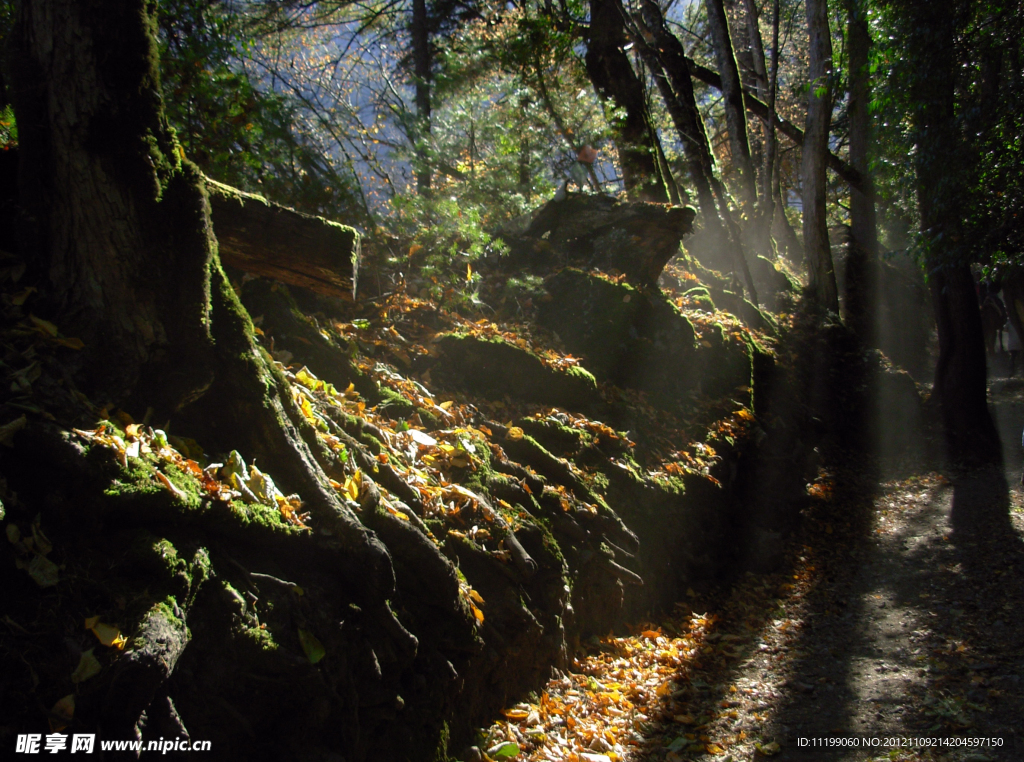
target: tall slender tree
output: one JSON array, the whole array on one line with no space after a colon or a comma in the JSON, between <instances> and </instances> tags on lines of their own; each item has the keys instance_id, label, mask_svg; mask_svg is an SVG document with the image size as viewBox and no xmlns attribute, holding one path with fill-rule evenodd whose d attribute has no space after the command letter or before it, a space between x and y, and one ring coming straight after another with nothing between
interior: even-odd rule
<instances>
[{"instance_id":1,"label":"tall slender tree","mask_svg":"<svg viewBox=\"0 0 1024 762\"><path fill-rule=\"evenodd\" d=\"M971 109L958 108L958 36L966 28L972 9L967 1L941 6L923 0L904 0L892 4L898 13L913 115L914 162L923 249L938 331L939 351L934 388L941 407L949 457L956 463L994 464L1002 461L1000 439L987 405L986 363L979 306L970 264L968 237L974 204L965 192L971 185L981 159L963 125ZM970 87L965 83L962 92L966 98Z\"/></svg>"},{"instance_id":2,"label":"tall slender tree","mask_svg":"<svg viewBox=\"0 0 1024 762\"><path fill-rule=\"evenodd\" d=\"M806 0L806 13L809 41L809 85L802 162L803 239L808 265L810 292L823 309L839 313L838 293L828 233L826 201L826 171L832 104L832 47L828 16L827 0Z\"/></svg>"},{"instance_id":3,"label":"tall slender tree","mask_svg":"<svg viewBox=\"0 0 1024 762\"><path fill-rule=\"evenodd\" d=\"M708 228L714 245L730 251L735 272L742 277L752 302L758 303L757 290L743 248L739 227L733 219L724 185L715 174L714 160L706 130L697 104L691 76L689 60L679 39L669 30L659 6L652 0L643 0L639 14L632 18L623 12L623 18L631 18L631 35L654 74L655 80L681 140L687 160L691 179L696 189L704 225Z\"/></svg>"},{"instance_id":4,"label":"tall slender tree","mask_svg":"<svg viewBox=\"0 0 1024 762\"><path fill-rule=\"evenodd\" d=\"M753 217L756 200L756 178L752 164L747 129L743 91L724 6L722 0L707 0L708 23L712 38L716 62L720 73L729 141L733 161L738 171L740 193L743 207L749 219Z\"/></svg>"},{"instance_id":5,"label":"tall slender tree","mask_svg":"<svg viewBox=\"0 0 1024 762\"><path fill-rule=\"evenodd\" d=\"M846 0L847 20L847 50L849 66L849 93L848 108L849 130L849 162L863 179L861 188L851 187L850 212L850 236L846 265L846 307L851 325L867 344L872 342L873 271L878 245L874 188L869 165L871 145L871 117L869 111L871 92L869 61L871 42L868 24L867 3L863 0Z\"/></svg>"}]
</instances>

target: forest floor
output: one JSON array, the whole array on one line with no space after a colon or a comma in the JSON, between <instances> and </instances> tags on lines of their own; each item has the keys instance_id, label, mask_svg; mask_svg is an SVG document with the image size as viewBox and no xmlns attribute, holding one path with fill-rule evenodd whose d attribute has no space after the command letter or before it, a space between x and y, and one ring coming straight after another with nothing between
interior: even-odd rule
<instances>
[{"instance_id":1,"label":"forest floor","mask_svg":"<svg viewBox=\"0 0 1024 762\"><path fill-rule=\"evenodd\" d=\"M638 626L634 635L590 641L571 672L552 681L534 702L515 706L486 733L486 756L500 758L519 747L518 759L581 762L680 762L684 760L945 760L956 762L1024 759L1024 538L1020 432L1024 423L1024 381L997 377L989 387L1007 458L1005 471L946 473L927 463L903 463L896 473L856 464L822 474L810 490L813 499L783 571L769 575L746 575L726 589L705 591L678 605L674 620Z\"/></svg>"}]
</instances>

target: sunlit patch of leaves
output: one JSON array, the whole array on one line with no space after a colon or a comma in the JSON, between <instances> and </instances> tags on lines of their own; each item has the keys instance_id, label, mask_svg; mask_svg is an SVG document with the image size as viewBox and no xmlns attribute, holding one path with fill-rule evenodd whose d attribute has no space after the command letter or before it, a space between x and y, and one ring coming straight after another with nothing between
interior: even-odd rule
<instances>
[{"instance_id":1,"label":"sunlit patch of leaves","mask_svg":"<svg viewBox=\"0 0 1024 762\"><path fill-rule=\"evenodd\" d=\"M484 745L488 756L503 743L517 743L522 760L566 760L574 762L594 762L624 760L640 746L661 714L665 702L680 693L679 689L693 677L702 655L710 649L707 636L714 630L714 617L693 615L673 623L673 635L654 625L641 626L635 636L593 639L591 653L575 661L573 671L551 680L536 701L518 704L504 711L505 720L496 722L485 732ZM707 744L699 737L706 718L694 718L681 709L673 721L703 749Z\"/></svg>"},{"instance_id":2,"label":"sunlit patch of leaves","mask_svg":"<svg viewBox=\"0 0 1024 762\"><path fill-rule=\"evenodd\" d=\"M187 499L187 493L168 476L168 465L196 480L205 498L229 503L235 499L252 504L258 503L279 509L282 520L295 526L308 529L307 520L310 514L301 512L302 500L296 495L283 495L276 487L272 479L253 465L248 468L241 456L233 450L226 463L210 463L204 467L195 457L205 461L205 457L198 445L191 441L168 437L162 430L131 422L127 414L121 412L123 429L110 421L104 421L92 430L72 429L73 433L84 441L110 450L123 468L127 469L131 460L142 460L153 466L153 478L162 487L181 500Z\"/></svg>"}]
</instances>

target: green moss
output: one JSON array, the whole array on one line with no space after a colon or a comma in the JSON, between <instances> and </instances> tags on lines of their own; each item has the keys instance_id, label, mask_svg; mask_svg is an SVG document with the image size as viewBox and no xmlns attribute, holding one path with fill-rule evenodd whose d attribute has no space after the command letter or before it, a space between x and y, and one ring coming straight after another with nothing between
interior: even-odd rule
<instances>
[{"instance_id":1,"label":"green moss","mask_svg":"<svg viewBox=\"0 0 1024 762\"><path fill-rule=\"evenodd\" d=\"M583 367L578 365L569 367L563 371L567 376L586 385L586 386L596 388L597 384L595 376Z\"/></svg>"},{"instance_id":2,"label":"green moss","mask_svg":"<svg viewBox=\"0 0 1024 762\"><path fill-rule=\"evenodd\" d=\"M591 407L599 402L595 377L583 368L576 367L566 370L551 367L539 356L527 348L510 343L499 337L481 337L452 333L442 337L436 342L442 359L433 369L434 376L440 383L467 389L471 393L497 399L507 395L514 399L575 409Z\"/></svg>"},{"instance_id":3,"label":"green moss","mask_svg":"<svg viewBox=\"0 0 1024 762\"><path fill-rule=\"evenodd\" d=\"M683 293L683 297L688 300L693 307L713 313L716 309L714 302L707 288L702 286L687 290Z\"/></svg>"},{"instance_id":4,"label":"green moss","mask_svg":"<svg viewBox=\"0 0 1024 762\"><path fill-rule=\"evenodd\" d=\"M449 727L447 722L443 722L439 731L434 753L431 758L431 762L452 762L452 758L449 756L448 749L450 738L450 734Z\"/></svg>"},{"instance_id":5,"label":"green moss","mask_svg":"<svg viewBox=\"0 0 1024 762\"><path fill-rule=\"evenodd\" d=\"M256 627L245 627L236 633L236 644L241 659L257 659L263 655L276 652L280 647L269 630Z\"/></svg>"},{"instance_id":6,"label":"green moss","mask_svg":"<svg viewBox=\"0 0 1024 762\"><path fill-rule=\"evenodd\" d=\"M595 438L590 432L565 425L551 418L541 419L525 418L516 422L523 430L552 452L575 453L594 442Z\"/></svg>"},{"instance_id":7,"label":"green moss","mask_svg":"<svg viewBox=\"0 0 1024 762\"><path fill-rule=\"evenodd\" d=\"M264 527L276 532L282 532L302 533L307 531L283 521L279 508L258 504L249 504L236 500L230 502L230 510L233 517L242 525Z\"/></svg>"},{"instance_id":8,"label":"green moss","mask_svg":"<svg viewBox=\"0 0 1024 762\"><path fill-rule=\"evenodd\" d=\"M416 406L399 393L387 387L381 386L378 391L379 399L378 408L380 412L395 420L404 420L412 416L417 411Z\"/></svg>"},{"instance_id":9,"label":"green moss","mask_svg":"<svg viewBox=\"0 0 1024 762\"><path fill-rule=\"evenodd\" d=\"M535 516L535 522L542 533L542 542L544 546L556 559L560 565L562 570L562 576L565 584L569 584L568 579L568 564L565 558L559 543L552 532L550 519L542 516Z\"/></svg>"},{"instance_id":10,"label":"green moss","mask_svg":"<svg viewBox=\"0 0 1024 762\"><path fill-rule=\"evenodd\" d=\"M179 617L181 610L176 599L172 596L168 596L153 605L151 611L155 610L156 613L168 622L177 627L184 627L184 620Z\"/></svg>"}]
</instances>

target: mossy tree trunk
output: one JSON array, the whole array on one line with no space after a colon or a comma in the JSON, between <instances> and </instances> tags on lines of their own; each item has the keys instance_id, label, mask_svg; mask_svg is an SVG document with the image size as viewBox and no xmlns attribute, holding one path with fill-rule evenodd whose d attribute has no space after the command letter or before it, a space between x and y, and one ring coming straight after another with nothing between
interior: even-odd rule
<instances>
[{"instance_id":1,"label":"mossy tree trunk","mask_svg":"<svg viewBox=\"0 0 1024 762\"><path fill-rule=\"evenodd\" d=\"M315 522L345 552L341 570L364 606L384 608L395 581L388 551L337 498L322 467L324 463L280 375L254 340L251 321L239 302L220 265L201 173L184 156L165 120L158 74L153 4L144 0L113 2L109 0L27 0L20 5L16 34L16 105L23 152L19 183L31 221L23 237L49 300L50 317L70 335L82 337L86 345L68 375L97 405L117 405L140 415L152 406L157 421L173 420L180 412L226 442L236 438L282 474L283 488L302 494Z\"/></svg>"},{"instance_id":2,"label":"mossy tree trunk","mask_svg":"<svg viewBox=\"0 0 1024 762\"><path fill-rule=\"evenodd\" d=\"M78 380L97 403L118 402L147 386L148 398L168 410L197 395L212 381L213 343L209 314L210 273L216 247L196 169L185 162L162 113L153 25L146 3L28 1L21 3L14 40L15 100L21 140L20 196L32 220L24 233L26 250L33 254L38 275L48 288L52 314L67 334L82 338L86 345L74 370Z\"/></svg>"}]
</instances>

